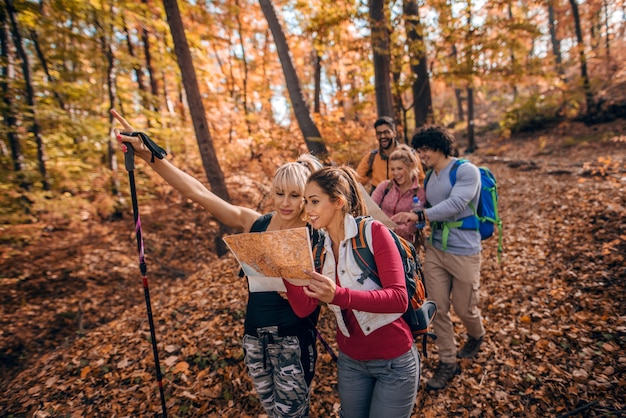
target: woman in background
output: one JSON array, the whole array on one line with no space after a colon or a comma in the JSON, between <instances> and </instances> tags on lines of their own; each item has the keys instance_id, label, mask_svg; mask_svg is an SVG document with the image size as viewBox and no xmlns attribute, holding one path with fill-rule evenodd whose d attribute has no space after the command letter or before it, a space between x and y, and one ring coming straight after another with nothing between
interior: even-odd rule
<instances>
[{"instance_id":1,"label":"woman in background","mask_svg":"<svg viewBox=\"0 0 626 418\"><path fill-rule=\"evenodd\" d=\"M425 195L423 187L419 182L420 166L417 155L409 146L402 144L397 146L395 150L389 155L389 167L392 178L381 182L376 188L372 194L372 199L381 209L390 218L397 213L402 212L411 212L412 208L413 198L417 197L422 204L425 204ZM417 230L413 222L400 223L394 230L396 233L412 243L421 245L421 231ZM418 236L416 240L416 232Z\"/></svg>"}]
</instances>

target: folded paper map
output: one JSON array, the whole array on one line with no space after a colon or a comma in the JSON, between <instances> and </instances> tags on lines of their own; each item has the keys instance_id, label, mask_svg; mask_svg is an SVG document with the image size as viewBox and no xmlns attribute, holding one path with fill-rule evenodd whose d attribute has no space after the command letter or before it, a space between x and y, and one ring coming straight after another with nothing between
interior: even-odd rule
<instances>
[{"instance_id":1,"label":"folded paper map","mask_svg":"<svg viewBox=\"0 0 626 418\"><path fill-rule=\"evenodd\" d=\"M314 270L309 232L306 227L275 231L269 231L257 233L246 233L224 236L223 239L237 259L248 279L250 292L273 291L286 291L282 278L296 285L304 286L309 284L309 278L303 270Z\"/></svg>"},{"instance_id":2,"label":"folded paper map","mask_svg":"<svg viewBox=\"0 0 626 418\"><path fill-rule=\"evenodd\" d=\"M367 209L369 215L378 220L389 228L393 229L397 226L380 208L373 200L362 185L359 182L359 188L366 204Z\"/></svg>"}]
</instances>

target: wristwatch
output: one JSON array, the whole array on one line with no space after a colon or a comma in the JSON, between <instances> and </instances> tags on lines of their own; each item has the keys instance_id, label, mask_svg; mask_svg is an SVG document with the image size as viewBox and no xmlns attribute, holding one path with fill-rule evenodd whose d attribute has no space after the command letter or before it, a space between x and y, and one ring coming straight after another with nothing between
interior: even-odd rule
<instances>
[{"instance_id":1,"label":"wristwatch","mask_svg":"<svg viewBox=\"0 0 626 418\"><path fill-rule=\"evenodd\" d=\"M412 212L418 216L416 223L421 223L425 222L425 215L423 210L415 210Z\"/></svg>"}]
</instances>

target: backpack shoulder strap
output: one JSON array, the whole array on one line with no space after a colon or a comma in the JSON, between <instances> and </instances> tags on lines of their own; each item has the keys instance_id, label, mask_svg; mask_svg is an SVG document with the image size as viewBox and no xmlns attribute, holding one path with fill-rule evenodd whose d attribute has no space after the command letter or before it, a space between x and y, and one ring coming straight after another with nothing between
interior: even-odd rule
<instances>
[{"instance_id":1,"label":"backpack shoulder strap","mask_svg":"<svg viewBox=\"0 0 626 418\"><path fill-rule=\"evenodd\" d=\"M321 274L325 259L325 249L324 244L322 239L312 249L314 261L314 267L316 272Z\"/></svg>"},{"instance_id":2,"label":"backpack shoulder strap","mask_svg":"<svg viewBox=\"0 0 626 418\"><path fill-rule=\"evenodd\" d=\"M432 173L432 169L430 169L426 171L423 185L424 185L424 189L426 189L427 182L428 182Z\"/></svg>"},{"instance_id":3,"label":"backpack shoulder strap","mask_svg":"<svg viewBox=\"0 0 626 418\"><path fill-rule=\"evenodd\" d=\"M375 262L374 256L367 241L365 227L374 219L368 216L355 218L357 222L358 232L356 236L351 239L351 243L355 259L357 263L362 271L362 276L357 280L362 284L369 277L380 286L381 282L378 276L377 268Z\"/></svg>"},{"instance_id":4,"label":"backpack shoulder strap","mask_svg":"<svg viewBox=\"0 0 626 418\"><path fill-rule=\"evenodd\" d=\"M250 232L262 232L266 231L271 221L272 217L274 213L270 211L270 213L265 214L256 219L252 226L250 230Z\"/></svg>"},{"instance_id":5,"label":"backpack shoulder strap","mask_svg":"<svg viewBox=\"0 0 626 418\"><path fill-rule=\"evenodd\" d=\"M382 204L385 198L391 189L393 185L393 180L389 179L387 180L383 180L387 182L386 186L383 193L380 204L377 206L382 207Z\"/></svg>"},{"instance_id":6,"label":"backpack shoulder strap","mask_svg":"<svg viewBox=\"0 0 626 418\"><path fill-rule=\"evenodd\" d=\"M379 151L378 149L375 149L371 151L371 152L368 159L368 169L366 173L366 177L370 177L373 171L373 163L375 158Z\"/></svg>"},{"instance_id":7,"label":"backpack shoulder strap","mask_svg":"<svg viewBox=\"0 0 626 418\"><path fill-rule=\"evenodd\" d=\"M454 163L454 164L450 171L450 182L452 186L454 186L456 182L457 174L458 167L462 164L463 164L469 161L465 159L457 159Z\"/></svg>"}]
</instances>

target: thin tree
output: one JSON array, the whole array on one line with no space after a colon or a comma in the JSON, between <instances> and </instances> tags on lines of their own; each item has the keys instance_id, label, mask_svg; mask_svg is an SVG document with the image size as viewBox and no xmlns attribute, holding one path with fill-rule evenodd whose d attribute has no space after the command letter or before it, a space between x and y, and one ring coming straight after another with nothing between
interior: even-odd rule
<instances>
[{"instance_id":1,"label":"thin tree","mask_svg":"<svg viewBox=\"0 0 626 418\"><path fill-rule=\"evenodd\" d=\"M113 117L110 111L115 108L115 102L117 98L117 69L115 65L115 57L107 35L110 31L105 28L103 23L99 21L98 14L94 11L93 16L94 24L98 29L101 52L104 56L106 60L106 80L108 100L109 126L113 127ZM120 203L124 202L121 192L119 180L116 175L119 169L116 151L116 144L111 133L107 146L107 162L112 174L111 179L111 191L112 195L117 197Z\"/></svg>"},{"instance_id":2,"label":"thin tree","mask_svg":"<svg viewBox=\"0 0 626 418\"><path fill-rule=\"evenodd\" d=\"M13 170L17 173L19 177L23 177L24 165L24 158L21 145L17 131L17 119L13 99L15 95L12 90L9 82L15 78L14 60L13 52L10 46L10 30L4 5L0 5L0 56L2 60L2 66L0 76L0 88L3 99L2 116L7 129L7 135L9 142L13 164ZM30 187L21 179L21 187L27 189Z\"/></svg>"},{"instance_id":3,"label":"thin tree","mask_svg":"<svg viewBox=\"0 0 626 418\"><path fill-rule=\"evenodd\" d=\"M321 61L322 63L322 58L316 48L313 52L314 72L314 113L320 113L321 99L321 76L322 68Z\"/></svg>"},{"instance_id":4,"label":"thin tree","mask_svg":"<svg viewBox=\"0 0 626 418\"><path fill-rule=\"evenodd\" d=\"M59 106L62 110L66 110L66 106L63 99L59 93L56 89L54 85L56 82L56 78L51 75L48 64L47 60L40 45L39 38L37 33L34 29L30 29L30 39L33 44L43 70L46 75L46 80L53 85L52 91L53 95Z\"/></svg>"},{"instance_id":5,"label":"thin tree","mask_svg":"<svg viewBox=\"0 0 626 418\"><path fill-rule=\"evenodd\" d=\"M553 54L555 58L555 63L557 72L559 76L565 79L565 72L563 67L562 60L561 47L560 40L557 35L556 20L554 6L552 0L548 0L548 19L550 36L552 47Z\"/></svg>"},{"instance_id":6,"label":"thin tree","mask_svg":"<svg viewBox=\"0 0 626 418\"><path fill-rule=\"evenodd\" d=\"M37 117L37 110L35 104L35 95L29 58L23 46L22 39L17 21L17 12L14 6L13 0L5 0L5 4L11 27L13 42L22 63L22 71L25 85L26 101L29 108L31 120L31 132L35 139L37 150L37 155L39 170L42 180L42 186L44 190L50 190L50 183L48 173L46 167L46 161L47 159L40 126Z\"/></svg>"},{"instance_id":7,"label":"thin tree","mask_svg":"<svg viewBox=\"0 0 626 418\"><path fill-rule=\"evenodd\" d=\"M181 73L190 113L207 179L214 194L226 201L230 200L223 173L219 164L208 127L205 110L185 32L177 0L163 0L164 7L174 43L174 48ZM232 233L231 229L220 223L220 233L215 242L218 255L226 254L228 250L221 237L224 234Z\"/></svg>"},{"instance_id":8,"label":"thin tree","mask_svg":"<svg viewBox=\"0 0 626 418\"><path fill-rule=\"evenodd\" d=\"M515 54L515 50L513 46L509 44L509 53L511 62L510 65L511 70L514 75L518 73L517 69L518 65L517 60ZM514 26L514 21L513 6L511 1L507 1L508 16L509 22ZM514 79L512 83L513 97L514 102L518 95L518 89L517 84L518 80Z\"/></svg>"},{"instance_id":9,"label":"thin tree","mask_svg":"<svg viewBox=\"0 0 626 418\"><path fill-rule=\"evenodd\" d=\"M394 117L394 112L390 76L391 72L390 67L390 40L385 13L385 4L384 0L370 0L369 5L370 26L371 34L371 42L373 53L374 77L377 112L379 117L384 116Z\"/></svg>"},{"instance_id":10,"label":"thin tree","mask_svg":"<svg viewBox=\"0 0 626 418\"><path fill-rule=\"evenodd\" d=\"M244 36L243 32L244 30L242 18L242 8L238 0L236 0L236 4L238 12L236 17L237 25L237 29L240 49L242 54L241 63L243 68L242 91L242 98L243 102L242 105L244 112L244 117L248 133L248 135L252 135L252 129L250 119L250 113L248 101L248 83L249 73L248 62L246 54L246 49L244 43Z\"/></svg>"},{"instance_id":11,"label":"thin tree","mask_svg":"<svg viewBox=\"0 0 626 418\"><path fill-rule=\"evenodd\" d=\"M586 56L585 51L578 7L576 0L569 0L572 10L575 26L577 41L577 45L581 67L581 75L583 82L583 86L586 102L586 112L589 113L594 109L594 101L589 78L587 72Z\"/></svg>"},{"instance_id":12,"label":"thin tree","mask_svg":"<svg viewBox=\"0 0 626 418\"><path fill-rule=\"evenodd\" d=\"M466 44L465 63L468 80L467 89L467 113L468 145L465 151L467 153L473 153L477 148L475 140L474 103L473 92L474 94L474 56L473 49L475 44L473 23L472 20L472 4L471 0L468 0L467 5L467 24L468 30L466 40Z\"/></svg>"},{"instance_id":13,"label":"thin tree","mask_svg":"<svg viewBox=\"0 0 626 418\"><path fill-rule=\"evenodd\" d=\"M150 101L151 106L150 109L158 113L160 112L159 95L159 90L154 68L153 69L152 56L148 29L143 23L142 27L141 36L143 46L145 61L145 68L148 74L150 82L150 90L151 94ZM148 0L142 0L142 4L148 5Z\"/></svg>"},{"instance_id":14,"label":"thin tree","mask_svg":"<svg viewBox=\"0 0 626 418\"><path fill-rule=\"evenodd\" d=\"M320 132L313 120L306 104L300 83L291 56L285 35L278 19L271 0L259 0L263 12L267 21L273 37L281 64L290 98L294 111L295 116L308 148L311 153L323 160L327 159L328 153Z\"/></svg>"},{"instance_id":15,"label":"thin tree","mask_svg":"<svg viewBox=\"0 0 626 418\"><path fill-rule=\"evenodd\" d=\"M409 47L410 65L412 74L414 78L412 83L413 101L413 105L416 128L433 122L433 115L432 100L426 53L426 48L423 36L423 29L420 21L418 4L416 0L405 0L403 5L406 28Z\"/></svg>"},{"instance_id":16,"label":"thin tree","mask_svg":"<svg viewBox=\"0 0 626 418\"><path fill-rule=\"evenodd\" d=\"M607 0L604 0L603 5L605 16L604 22L605 24L605 40L606 56L607 68L611 71L611 65L610 42L610 32L609 23L610 19L609 12L609 5Z\"/></svg>"},{"instance_id":17,"label":"thin tree","mask_svg":"<svg viewBox=\"0 0 626 418\"><path fill-rule=\"evenodd\" d=\"M129 55L131 58L132 66L135 76L142 104L145 109L151 110L151 107L148 98L147 88L144 81L144 74L135 52L135 47L124 16L122 14L122 26L123 32L126 38L126 42ZM151 123L150 118L147 118L148 127L151 127Z\"/></svg>"}]
</instances>

